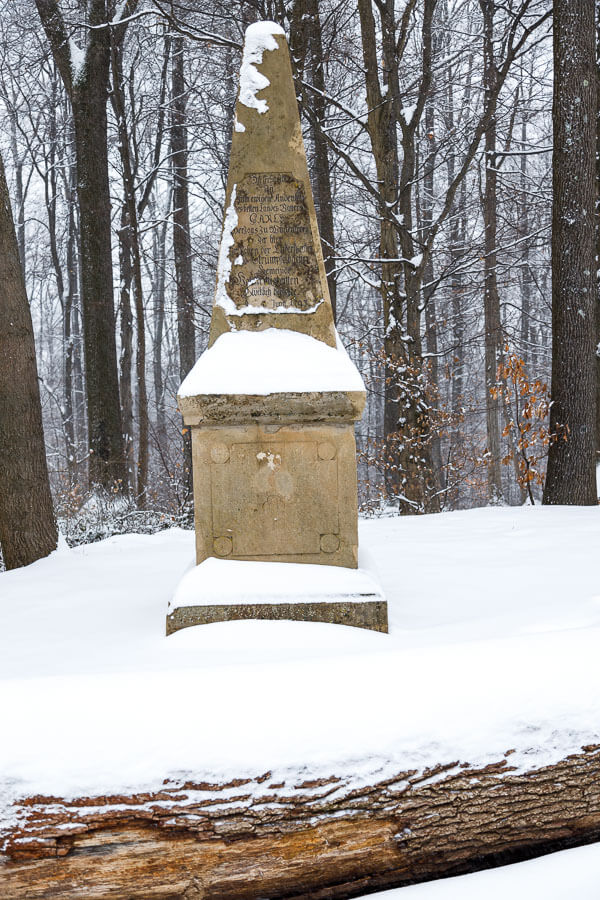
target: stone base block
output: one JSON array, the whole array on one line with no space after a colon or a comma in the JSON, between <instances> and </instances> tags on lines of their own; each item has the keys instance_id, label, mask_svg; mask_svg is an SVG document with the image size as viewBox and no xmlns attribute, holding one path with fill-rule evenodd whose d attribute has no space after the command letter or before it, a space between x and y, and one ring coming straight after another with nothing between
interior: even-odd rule
<instances>
[{"instance_id":1,"label":"stone base block","mask_svg":"<svg viewBox=\"0 0 600 900\"><path fill-rule=\"evenodd\" d=\"M214 605L177 608L167 616L167 635L189 626L236 620L254 619L307 621L346 625L388 633L387 606L386 601L341 601L335 602L261 604L241 604L228 606Z\"/></svg>"},{"instance_id":2,"label":"stone base block","mask_svg":"<svg viewBox=\"0 0 600 900\"><path fill-rule=\"evenodd\" d=\"M373 574L363 568L354 569L306 564L221 560L211 558L192 568L184 575L169 606L166 624L167 635L189 626L244 619L263 619L309 621L348 625L388 633L387 605L380 586Z\"/></svg>"}]
</instances>

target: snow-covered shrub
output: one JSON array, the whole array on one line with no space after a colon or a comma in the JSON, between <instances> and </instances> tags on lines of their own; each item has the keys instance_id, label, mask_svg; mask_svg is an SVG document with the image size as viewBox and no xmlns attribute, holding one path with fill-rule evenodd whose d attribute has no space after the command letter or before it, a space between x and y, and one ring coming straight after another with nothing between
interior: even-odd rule
<instances>
[{"instance_id":1,"label":"snow-covered shrub","mask_svg":"<svg viewBox=\"0 0 600 900\"><path fill-rule=\"evenodd\" d=\"M191 527L191 517L189 508L170 511L148 504L143 508L139 508L131 496L115 494L102 490L96 490L81 502L81 498L72 494L68 497L63 497L58 505L57 514L59 528L70 546L98 541L116 534L135 533L149 534L175 526L184 527Z\"/></svg>"}]
</instances>

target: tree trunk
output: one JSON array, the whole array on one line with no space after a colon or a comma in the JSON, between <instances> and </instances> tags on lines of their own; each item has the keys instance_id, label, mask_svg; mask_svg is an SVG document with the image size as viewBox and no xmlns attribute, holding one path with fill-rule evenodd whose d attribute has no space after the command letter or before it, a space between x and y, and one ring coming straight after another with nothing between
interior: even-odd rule
<instances>
[{"instance_id":1,"label":"tree trunk","mask_svg":"<svg viewBox=\"0 0 600 900\"><path fill-rule=\"evenodd\" d=\"M25 236L25 196L23 180L23 161L19 153L17 139L17 113L16 108L8 105L8 110L10 125L11 146L15 176L16 218L16 231L20 262L24 277L26 273Z\"/></svg>"},{"instance_id":2,"label":"tree trunk","mask_svg":"<svg viewBox=\"0 0 600 900\"><path fill-rule=\"evenodd\" d=\"M77 163L77 186L80 216L82 300L90 456L89 477L91 486L97 484L108 489L125 487L126 481L118 384L113 297L106 113L106 77L108 72L103 53L91 54L90 70L85 88L79 87L72 98L74 115Z\"/></svg>"},{"instance_id":3,"label":"tree trunk","mask_svg":"<svg viewBox=\"0 0 600 900\"><path fill-rule=\"evenodd\" d=\"M124 435L124 446L128 487L135 488L134 431L132 376L133 344L133 320L131 299L132 287L132 275L129 220L127 203L123 203L121 209L120 227L118 232L119 240L120 300L120 330L121 346L119 363L120 391L122 410L122 424Z\"/></svg>"},{"instance_id":4,"label":"tree trunk","mask_svg":"<svg viewBox=\"0 0 600 900\"><path fill-rule=\"evenodd\" d=\"M2 159L0 158L0 478L0 542L6 567L10 569L29 564L53 551L57 545L57 531L50 490L45 449L33 329Z\"/></svg>"},{"instance_id":5,"label":"tree trunk","mask_svg":"<svg viewBox=\"0 0 600 900\"><path fill-rule=\"evenodd\" d=\"M336 265L335 256L335 240L330 162L327 142L323 131L326 119L325 82L321 23L318 0L308 0L312 67L312 82L316 90L314 98L314 120L313 135L315 159L315 201L325 268L333 313L335 321L337 310Z\"/></svg>"},{"instance_id":6,"label":"tree trunk","mask_svg":"<svg viewBox=\"0 0 600 900\"><path fill-rule=\"evenodd\" d=\"M594 209L595 205L596 92L594 0L580 0L575 5L567 0L556 0L554 7L554 57L555 65L553 119L554 139L552 249L552 400L550 428L559 437L550 446L547 475L543 499L546 504L592 505L597 502L595 473L596 397L596 318L597 290L595 267Z\"/></svg>"},{"instance_id":7,"label":"tree trunk","mask_svg":"<svg viewBox=\"0 0 600 900\"><path fill-rule=\"evenodd\" d=\"M600 262L600 65L596 65L596 102L597 106L596 117L596 258ZM600 274L598 275L596 290L596 444L597 464L600 465ZM600 0L596 1L596 59L600 62Z\"/></svg>"},{"instance_id":8,"label":"tree trunk","mask_svg":"<svg viewBox=\"0 0 600 900\"><path fill-rule=\"evenodd\" d=\"M57 213L58 181L57 172L58 132L57 113L59 109L58 92L58 73L55 69L51 75L51 86L49 120L49 136L44 177L45 201L48 219L48 233L52 263L55 275L58 298L61 307L63 324L63 354L65 362L64 368L63 407L61 411L65 445L65 450L69 489L75 484L77 451L75 441L72 383L72 339L71 332L73 295L66 289L59 252L59 241L57 227ZM68 228L68 242L71 238L73 210L69 205L67 214ZM67 265L69 265L69 255L71 248L67 243Z\"/></svg>"},{"instance_id":9,"label":"tree trunk","mask_svg":"<svg viewBox=\"0 0 600 900\"><path fill-rule=\"evenodd\" d=\"M89 5L89 31L83 63L78 68L73 62L68 35L56 0L36 0L36 6L71 103L74 123L81 250L81 280L88 422L90 484L120 490L125 487L126 477L119 396L112 280L111 230L106 109L110 55L109 9L106 0L93 0Z\"/></svg>"},{"instance_id":10,"label":"tree trunk","mask_svg":"<svg viewBox=\"0 0 600 900\"><path fill-rule=\"evenodd\" d=\"M76 185L77 181L75 161L72 155L73 135L73 127L71 122L67 132L67 146L65 152L65 164L63 168L63 184L68 212L67 244L66 250L67 288L65 307L65 326L69 309L69 339L66 345L65 364L65 395L69 390L72 400L74 464L74 477L77 483L81 482L82 458L86 458L88 445L86 425L84 375L82 361L82 347L80 317L80 261L78 252L80 245L76 203ZM86 463L83 471L88 471Z\"/></svg>"},{"instance_id":11,"label":"tree trunk","mask_svg":"<svg viewBox=\"0 0 600 900\"><path fill-rule=\"evenodd\" d=\"M450 282L452 321L452 375L450 408L457 419L450 432L450 457L453 464L460 466L464 455L464 438L461 417L465 404L465 387L466 381L465 358L465 339L466 331L464 294L465 290L465 280L460 268L466 252L467 208L466 179L462 179L458 194L458 199L453 205L449 218L449 249L451 273ZM447 131L450 135L454 131L457 113L455 106L453 75L448 73ZM457 167L456 151L452 145L447 152L447 180L448 190L454 181ZM447 495L447 505L451 508L456 508L460 496L457 482ZM472 56L469 59L467 84L469 88L472 65ZM470 100L470 88L466 93L465 102ZM445 11L447 23L447 5Z\"/></svg>"},{"instance_id":12,"label":"tree trunk","mask_svg":"<svg viewBox=\"0 0 600 900\"><path fill-rule=\"evenodd\" d=\"M502 331L497 276L497 197L496 116L494 111L485 133L485 185L483 203L484 233L484 322L486 423L489 458L488 467L488 497L491 502L500 502L503 496L501 472L501 450L500 423L501 401L491 394L497 383L497 371L502 352ZM495 0L479 0L483 13L484 65L484 88L487 107L496 92L497 71L494 53L494 24Z\"/></svg>"},{"instance_id":13,"label":"tree trunk","mask_svg":"<svg viewBox=\"0 0 600 900\"><path fill-rule=\"evenodd\" d=\"M391 502L404 495L405 487L398 459L399 406L396 379L396 368L406 355L403 339L404 293L402 287L403 270L399 260L398 232L395 222L398 216L398 189L399 173L397 129L394 106L389 97L385 98L379 81L380 58L377 43L377 31L371 0L358 0L368 113L367 125L377 177L379 210L379 256L381 268L381 292L384 331L385 375L384 409L385 481L387 499ZM388 29L395 27L393 2L387 6Z\"/></svg>"},{"instance_id":14,"label":"tree trunk","mask_svg":"<svg viewBox=\"0 0 600 900\"><path fill-rule=\"evenodd\" d=\"M113 86L111 96L119 134L119 149L122 166L124 205L127 210L126 223L121 225L128 230L127 241L121 241L121 251L124 255L129 250L130 262L126 264L130 271L129 284L133 283L134 304L136 316L136 376L138 423L138 450L135 489L137 503L141 508L145 505L148 482L149 429L146 378L146 345L145 334L146 330L144 310L139 225L135 186L135 173L132 157L130 136L127 124L123 81L122 58L123 44L115 39L111 45L111 59Z\"/></svg>"},{"instance_id":15,"label":"tree trunk","mask_svg":"<svg viewBox=\"0 0 600 900\"><path fill-rule=\"evenodd\" d=\"M162 347L164 331L165 313L166 231L166 218L153 232L153 315L155 327L155 332L153 346L153 378L156 412L156 440L161 461L165 461L168 445L165 411L165 384L163 370Z\"/></svg>"},{"instance_id":16,"label":"tree trunk","mask_svg":"<svg viewBox=\"0 0 600 900\"><path fill-rule=\"evenodd\" d=\"M172 37L172 98L171 147L173 175L173 246L175 262L177 320L180 366L180 378L183 380L195 363L194 309L191 241L190 236L188 186L188 164L186 106L186 91L184 71L184 38L177 34ZM191 434L189 428L183 428L183 449L184 481L188 501L193 497L191 450Z\"/></svg>"},{"instance_id":17,"label":"tree trunk","mask_svg":"<svg viewBox=\"0 0 600 900\"><path fill-rule=\"evenodd\" d=\"M380 212L380 249L386 361L387 367L384 418L387 463L386 474L388 497L398 502L401 513L412 514L438 509L429 434L431 426L427 394L423 392L421 330L422 288L426 257L417 253L413 227L414 187L416 175L416 134L430 89L432 76L432 20L437 0L425 0L421 28L422 50L422 75L416 104L408 118L401 109L398 47L406 43L410 29L411 4L406 6L398 24L393 1L378 5L381 19L381 50L384 91L379 82L375 24L371 2L359 0L359 8L367 93L369 135L377 170ZM399 166L397 130L399 124L401 130L402 162Z\"/></svg>"},{"instance_id":18,"label":"tree trunk","mask_svg":"<svg viewBox=\"0 0 600 900\"><path fill-rule=\"evenodd\" d=\"M67 453L67 463L70 485L74 485L77 480L77 448L75 434L75 429L73 395L73 338L72 334L73 296L70 292L66 292L63 316L63 334L65 351L64 364L64 416L65 438Z\"/></svg>"},{"instance_id":19,"label":"tree trunk","mask_svg":"<svg viewBox=\"0 0 600 900\"><path fill-rule=\"evenodd\" d=\"M522 262L520 275L521 285L521 323L520 334L521 354L527 369L530 361L529 346L531 342L530 329L531 303L531 289L532 281L530 263L530 241L528 236L530 227L529 212L529 199L527 195L527 155L523 153L520 166L521 196L519 204L519 234L522 239ZM521 145L525 148L528 137L527 119L524 113L521 131Z\"/></svg>"},{"instance_id":20,"label":"tree trunk","mask_svg":"<svg viewBox=\"0 0 600 900\"><path fill-rule=\"evenodd\" d=\"M434 282L434 272L433 253L427 255L423 273L423 300L425 308L426 336L426 348L430 366L430 376L435 402L440 402L438 327ZM428 98L425 108L424 128L425 140L428 150L423 169L423 184L420 223L424 241L433 221L434 181L435 150L436 146L435 135L435 112L432 99ZM432 468L432 483L435 489L435 496L439 498L445 487L445 481L442 460L440 433L435 433L431 439L430 447ZM436 506L439 510L439 499Z\"/></svg>"},{"instance_id":21,"label":"tree trunk","mask_svg":"<svg viewBox=\"0 0 600 900\"><path fill-rule=\"evenodd\" d=\"M183 788L166 787L159 793L125 797L80 798L69 802L58 798L32 798L23 804L24 814L8 839L0 864L3 900L20 900L27 895L42 900L159 900L258 900L263 897L302 900L343 900L376 890L511 862L600 837L600 748L597 744L547 767L525 772L510 770L511 750L495 763L479 769L454 762L421 772L405 771L378 783L353 785L351 778L330 777L306 782L300 775L289 784L277 783L268 773L254 780L240 779L227 784L186 784Z\"/></svg>"},{"instance_id":22,"label":"tree trunk","mask_svg":"<svg viewBox=\"0 0 600 900\"><path fill-rule=\"evenodd\" d=\"M395 100L396 115L401 131L402 163L400 170L398 193L398 211L402 226L399 230L399 243L403 259L406 319L405 357L408 368L408 389L401 400L401 420L406 420L400 429L402 450L400 456L405 479L403 512L411 513L439 511L439 497L435 480L431 432L431 392L421 390L423 367L421 327L421 310L424 302L423 287L426 271L432 274L431 253L423 248L429 234L420 242L415 241L414 219L415 197L415 183L418 179L417 156L417 136L423 113L429 104L429 115L433 117L430 95L433 55L432 26L437 0L424 0L421 30L421 79L416 103L409 117L398 109L400 102L400 90L398 66L394 62L396 44L391 26L382 30L385 66L389 74L389 92ZM428 164L433 165L433 160L429 159Z\"/></svg>"}]
</instances>

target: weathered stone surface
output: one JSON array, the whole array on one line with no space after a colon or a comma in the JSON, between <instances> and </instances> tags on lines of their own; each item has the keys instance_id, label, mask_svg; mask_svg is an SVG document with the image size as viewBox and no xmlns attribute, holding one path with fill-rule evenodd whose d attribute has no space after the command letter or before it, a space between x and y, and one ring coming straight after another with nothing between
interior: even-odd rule
<instances>
[{"instance_id":1,"label":"weathered stone surface","mask_svg":"<svg viewBox=\"0 0 600 900\"><path fill-rule=\"evenodd\" d=\"M305 188L303 182L286 173L255 173L244 176L236 186L235 208L239 222L233 231L234 243L230 252L233 257L233 266L226 291L238 310L249 307L254 311L258 307L268 311L280 308L309 313L323 297L316 255L314 251L310 219Z\"/></svg>"},{"instance_id":2,"label":"weathered stone surface","mask_svg":"<svg viewBox=\"0 0 600 900\"><path fill-rule=\"evenodd\" d=\"M357 513L356 453L353 426L349 424L316 423L279 425L255 423L196 428L192 430L197 564L210 556L236 559L312 563L356 567L358 550Z\"/></svg>"},{"instance_id":3,"label":"weathered stone surface","mask_svg":"<svg viewBox=\"0 0 600 900\"><path fill-rule=\"evenodd\" d=\"M167 616L167 634L195 625L236 620L259 619L308 621L347 625L388 633L387 605L385 601L371 601L365 600L356 602L335 602L256 604L218 605L204 605L177 608L171 615Z\"/></svg>"},{"instance_id":4,"label":"weathered stone surface","mask_svg":"<svg viewBox=\"0 0 600 900\"><path fill-rule=\"evenodd\" d=\"M283 30L272 23L258 23L247 30L233 135L225 207L225 216L210 337L210 345L225 331L242 329L261 330L271 327L289 329L306 333L332 346L336 343L332 311L328 290L287 45Z\"/></svg>"},{"instance_id":5,"label":"weathered stone surface","mask_svg":"<svg viewBox=\"0 0 600 900\"><path fill-rule=\"evenodd\" d=\"M365 393L358 391L325 391L321 392L277 392L266 395L236 394L202 394L191 397L179 397L179 406L186 424L190 426L227 423L246 424L254 422L280 424L292 421L299 424L323 422L344 423L360 419L365 405Z\"/></svg>"}]
</instances>

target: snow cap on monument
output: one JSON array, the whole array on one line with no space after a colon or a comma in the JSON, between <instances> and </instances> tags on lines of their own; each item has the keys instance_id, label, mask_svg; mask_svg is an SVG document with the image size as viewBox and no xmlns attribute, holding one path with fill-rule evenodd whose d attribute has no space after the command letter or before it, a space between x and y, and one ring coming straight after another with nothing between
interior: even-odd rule
<instances>
[{"instance_id":1,"label":"snow cap on monument","mask_svg":"<svg viewBox=\"0 0 600 900\"><path fill-rule=\"evenodd\" d=\"M246 31L231 149L230 164L210 337L210 344L227 331L251 330L258 331L273 327L302 332L335 347L335 330L305 153L287 43L283 29L273 22L257 22Z\"/></svg>"}]
</instances>

